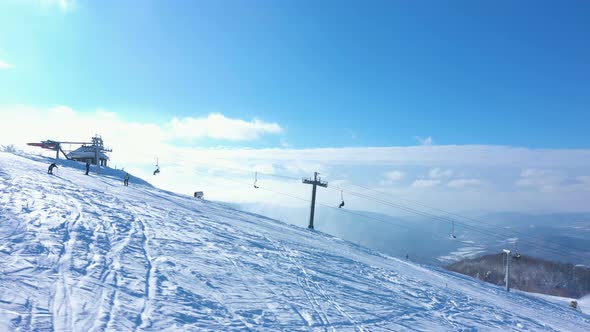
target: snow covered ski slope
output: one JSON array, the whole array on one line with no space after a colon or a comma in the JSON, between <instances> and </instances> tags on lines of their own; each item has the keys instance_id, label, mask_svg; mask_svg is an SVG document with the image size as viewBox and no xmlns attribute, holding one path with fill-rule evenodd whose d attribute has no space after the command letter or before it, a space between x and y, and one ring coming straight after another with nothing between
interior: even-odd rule
<instances>
[{"instance_id":1,"label":"snow covered ski slope","mask_svg":"<svg viewBox=\"0 0 590 332\"><path fill-rule=\"evenodd\" d=\"M0 152L0 331L127 331L131 330L172 331L223 331L228 330L281 331L402 331L489 330L590 331L590 316L532 296L508 293L496 287L453 274L389 257L321 233L299 228L260 216L233 210L223 205L163 191L131 180L129 187L123 187L120 173L85 176L81 167L63 160L55 177L45 173L50 160L37 157L23 157Z\"/></svg>"}]
</instances>

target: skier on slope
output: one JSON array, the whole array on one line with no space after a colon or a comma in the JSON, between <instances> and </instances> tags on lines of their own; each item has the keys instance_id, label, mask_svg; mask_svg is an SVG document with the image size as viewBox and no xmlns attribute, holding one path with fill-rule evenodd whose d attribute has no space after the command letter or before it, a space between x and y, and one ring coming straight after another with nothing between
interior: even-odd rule
<instances>
[{"instance_id":1,"label":"skier on slope","mask_svg":"<svg viewBox=\"0 0 590 332\"><path fill-rule=\"evenodd\" d=\"M53 170L54 168L58 168L56 164L54 163L53 163L49 166L48 171L47 173L49 174L53 174Z\"/></svg>"},{"instance_id":2,"label":"skier on slope","mask_svg":"<svg viewBox=\"0 0 590 332\"><path fill-rule=\"evenodd\" d=\"M126 173L124 179L124 186L128 186L129 179L129 175L130 174Z\"/></svg>"},{"instance_id":3,"label":"skier on slope","mask_svg":"<svg viewBox=\"0 0 590 332\"><path fill-rule=\"evenodd\" d=\"M86 171L85 175L89 175L90 165L90 163L88 162L86 162Z\"/></svg>"}]
</instances>

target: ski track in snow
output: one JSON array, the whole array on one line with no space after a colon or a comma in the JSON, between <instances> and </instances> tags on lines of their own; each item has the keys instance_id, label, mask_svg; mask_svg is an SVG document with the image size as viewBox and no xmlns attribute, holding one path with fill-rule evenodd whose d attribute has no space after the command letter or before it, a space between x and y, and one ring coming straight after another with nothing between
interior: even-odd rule
<instances>
[{"instance_id":1,"label":"ski track in snow","mask_svg":"<svg viewBox=\"0 0 590 332\"><path fill-rule=\"evenodd\" d=\"M502 289L438 269L397 260L322 233L299 228L252 214L237 211L216 203L201 201L132 182L129 187L123 187L120 179L109 176L84 176L81 170L61 165L57 176L46 175L46 163L0 152L0 331L176 331L180 330L297 331L515 330L566 331L590 331L590 316L526 294L506 293Z\"/></svg>"}]
</instances>

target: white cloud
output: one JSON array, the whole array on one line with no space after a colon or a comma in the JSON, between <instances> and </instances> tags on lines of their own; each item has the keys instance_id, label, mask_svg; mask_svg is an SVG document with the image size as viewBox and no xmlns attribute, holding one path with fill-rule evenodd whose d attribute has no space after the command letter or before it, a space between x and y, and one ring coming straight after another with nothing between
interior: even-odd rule
<instances>
[{"instance_id":1,"label":"white cloud","mask_svg":"<svg viewBox=\"0 0 590 332\"><path fill-rule=\"evenodd\" d=\"M87 140L96 133L103 135L107 145L113 148L111 166L123 167L165 189L187 193L204 189L210 199L234 202L253 202L283 205L294 204L307 205L306 201L300 201L252 188L254 171L284 175L291 178L260 177L258 184L262 187L309 199L310 187L301 184L300 178L319 170L323 179L329 181L345 179L350 182L373 188L429 205L458 212L468 209L474 211L588 211L587 200L590 195L587 171L590 167L590 149L531 149L502 146L466 145L391 147L320 148L306 149L282 148L253 149L249 148L205 148L173 145L173 139L195 134L173 133L171 122L159 124L124 120L115 113L102 110L91 112L80 112L67 107L44 109L21 106L0 108L0 144L21 144L48 139L63 140ZM416 180L412 184L378 187L386 170L404 169L404 179L423 172L426 167L435 176ZM349 208L366 209L390 213L389 208L366 201L350 199L346 203ZM318 190L318 202L332 205L339 200L339 191L335 191L331 186ZM551 191L529 186L548 174L556 178L550 182ZM257 126L257 121L239 121L238 134L230 137L253 137L243 133L242 127ZM151 175L157 156L163 171L156 177ZM244 185L210 175L218 174L238 178ZM471 189L477 184L475 180L482 181L476 192ZM477 174L477 180L464 174ZM263 129L257 135L269 133ZM30 148L36 153L43 150ZM202 119L207 126L207 116ZM572 179L571 184L563 180ZM521 179L520 186L514 184ZM461 178L451 179L460 174Z\"/></svg>"},{"instance_id":2,"label":"white cloud","mask_svg":"<svg viewBox=\"0 0 590 332\"><path fill-rule=\"evenodd\" d=\"M548 192L557 190L561 185L567 178L566 176L557 171L548 169L527 168L521 171L521 177L515 183L516 186L519 187Z\"/></svg>"},{"instance_id":3,"label":"white cloud","mask_svg":"<svg viewBox=\"0 0 590 332\"><path fill-rule=\"evenodd\" d=\"M551 176L555 175L553 171L549 170L537 169L533 168L529 168L521 171L521 177L529 178L536 177L542 177Z\"/></svg>"},{"instance_id":4,"label":"white cloud","mask_svg":"<svg viewBox=\"0 0 590 332\"><path fill-rule=\"evenodd\" d=\"M271 164L258 164L254 166L254 170L257 172L259 172L265 174L274 174L275 172L274 166Z\"/></svg>"},{"instance_id":5,"label":"white cloud","mask_svg":"<svg viewBox=\"0 0 590 332\"><path fill-rule=\"evenodd\" d=\"M447 178L452 176L453 175L453 171L449 169L434 168L430 170L429 173L430 178L437 179Z\"/></svg>"},{"instance_id":6,"label":"white cloud","mask_svg":"<svg viewBox=\"0 0 590 332\"><path fill-rule=\"evenodd\" d=\"M433 144L433 140L432 137L423 138L418 136L413 137L418 141L420 145L422 145L429 146Z\"/></svg>"},{"instance_id":7,"label":"white cloud","mask_svg":"<svg viewBox=\"0 0 590 332\"><path fill-rule=\"evenodd\" d=\"M276 123L270 123L255 119L251 121L246 121L239 119L234 119L228 118L219 113L213 113L204 118L193 118L189 117L181 119L173 118L169 125L171 134L174 138L186 138L190 139L201 138L210 138L235 141L255 140L264 134L277 134L281 133L285 130Z\"/></svg>"},{"instance_id":8,"label":"white cloud","mask_svg":"<svg viewBox=\"0 0 590 332\"><path fill-rule=\"evenodd\" d=\"M405 176L405 174L404 173L400 171L394 170L395 171L386 172L385 174L385 178L392 181L398 181L404 178Z\"/></svg>"},{"instance_id":9,"label":"white cloud","mask_svg":"<svg viewBox=\"0 0 590 332\"><path fill-rule=\"evenodd\" d=\"M405 173L402 172L397 170L395 170L384 173L384 179L379 181L380 186L390 186L399 181L405 178Z\"/></svg>"},{"instance_id":10,"label":"white cloud","mask_svg":"<svg viewBox=\"0 0 590 332\"><path fill-rule=\"evenodd\" d=\"M0 61L0 70L6 69L10 69L14 67L13 65L8 63L1 60Z\"/></svg>"},{"instance_id":11,"label":"white cloud","mask_svg":"<svg viewBox=\"0 0 590 332\"><path fill-rule=\"evenodd\" d=\"M455 179L448 182L447 184L449 187L460 188L468 187L473 186L478 186L482 184L481 180L477 179L470 179L464 178L466 179Z\"/></svg>"},{"instance_id":12,"label":"white cloud","mask_svg":"<svg viewBox=\"0 0 590 332\"><path fill-rule=\"evenodd\" d=\"M415 188L429 188L434 187L440 184L442 182L439 180L434 180L422 179L418 179L413 182L411 186Z\"/></svg>"},{"instance_id":13,"label":"white cloud","mask_svg":"<svg viewBox=\"0 0 590 332\"><path fill-rule=\"evenodd\" d=\"M267 123L256 119L249 122L244 120L228 118L218 113L212 114L203 118L186 118L182 120L174 119L164 125L126 121L120 118L116 113L100 110L93 112L78 112L66 106L60 106L42 110L19 106L11 108L0 108L0 113L10 113L11 121L4 122L5 137L10 132L17 137L27 135L29 141L33 136L37 140L52 138L60 140L67 139L71 140L74 136L77 140L90 137L95 133L101 133L105 136L111 137L110 141L120 142L126 145L131 144L137 144L145 146L163 144L175 139L186 139L209 138L233 141L239 141L254 140L267 133L278 133L283 130L277 123ZM14 131L12 124L35 129L23 133Z\"/></svg>"},{"instance_id":14,"label":"white cloud","mask_svg":"<svg viewBox=\"0 0 590 332\"><path fill-rule=\"evenodd\" d=\"M576 178L579 183L587 185L590 185L590 176L579 176Z\"/></svg>"}]
</instances>

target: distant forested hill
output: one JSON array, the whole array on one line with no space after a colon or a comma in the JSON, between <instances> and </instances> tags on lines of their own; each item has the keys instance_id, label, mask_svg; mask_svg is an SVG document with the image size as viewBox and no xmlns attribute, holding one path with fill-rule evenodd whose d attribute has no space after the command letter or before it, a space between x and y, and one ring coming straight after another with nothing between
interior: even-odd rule
<instances>
[{"instance_id":1,"label":"distant forested hill","mask_svg":"<svg viewBox=\"0 0 590 332\"><path fill-rule=\"evenodd\" d=\"M525 291L574 298L579 298L590 293L590 268L577 265L546 261L534 257L522 256L518 258L512 257L510 277L510 287ZM471 259L467 259L448 265L446 269L473 277L493 284L504 285L505 265L505 254L493 254Z\"/></svg>"}]
</instances>

